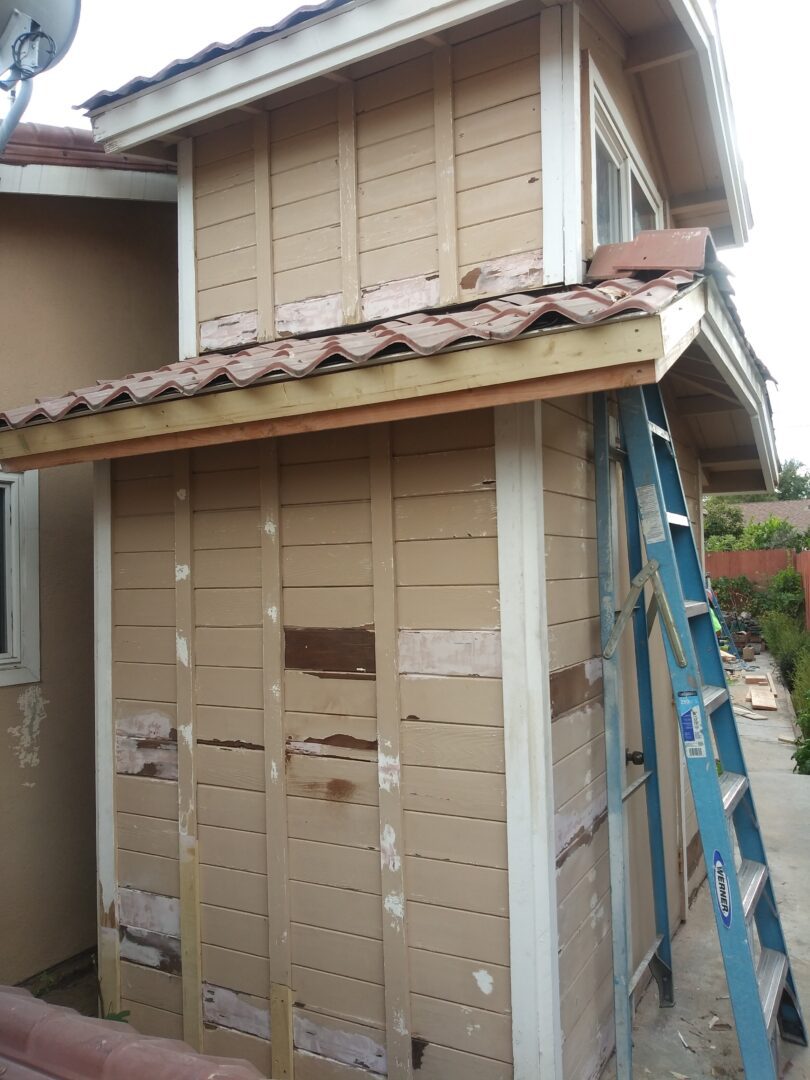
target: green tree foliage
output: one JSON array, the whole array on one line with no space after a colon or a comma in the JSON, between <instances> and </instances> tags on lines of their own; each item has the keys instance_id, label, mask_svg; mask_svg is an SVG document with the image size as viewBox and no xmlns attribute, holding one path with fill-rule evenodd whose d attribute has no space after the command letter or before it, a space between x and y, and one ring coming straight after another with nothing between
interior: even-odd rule
<instances>
[{"instance_id":1,"label":"green tree foliage","mask_svg":"<svg viewBox=\"0 0 810 1080\"><path fill-rule=\"evenodd\" d=\"M738 537L742 534L744 526L742 511L726 497L720 496L710 496L705 499L704 506L704 535L707 540L712 537Z\"/></svg>"},{"instance_id":2,"label":"green tree foliage","mask_svg":"<svg viewBox=\"0 0 810 1080\"><path fill-rule=\"evenodd\" d=\"M777 486L779 500L794 500L810 498L810 477L804 464L796 459L789 459L782 465Z\"/></svg>"}]
</instances>

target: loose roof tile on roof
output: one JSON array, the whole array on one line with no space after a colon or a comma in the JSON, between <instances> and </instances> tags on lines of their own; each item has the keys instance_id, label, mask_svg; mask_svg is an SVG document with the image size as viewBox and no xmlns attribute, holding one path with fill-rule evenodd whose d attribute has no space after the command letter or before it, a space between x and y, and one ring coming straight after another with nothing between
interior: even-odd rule
<instances>
[{"instance_id":1,"label":"loose roof tile on roof","mask_svg":"<svg viewBox=\"0 0 810 1080\"><path fill-rule=\"evenodd\" d=\"M99 381L96 385L0 413L0 430L62 420L75 416L174 398L191 397L205 392L240 388L275 379L302 378L322 370L439 354L457 346L510 341L533 331L592 325L627 314L658 314L696 278L690 271L674 270L645 283L629 277L537 295L523 294L489 300L474 307L441 313L417 313L382 322L362 329L306 338L287 338L249 348L230 355L207 355L114 380Z\"/></svg>"},{"instance_id":2,"label":"loose roof tile on roof","mask_svg":"<svg viewBox=\"0 0 810 1080\"><path fill-rule=\"evenodd\" d=\"M158 85L186 72L256 44L265 42L292 30L303 24L324 16L341 7L353 6L356 0L323 0L322 3L302 5L272 26L253 29L230 43L213 42L189 58L180 58L173 60L152 77L139 76L134 78L116 90L100 91L77 107L91 112Z\"/></svg>"},{"instance_id":3,"label":"loose roof tile on roof","mask_svg":"<svg viewBox=\"0 0 810 1080\"><path fill-rule=\"evenodd\" d=\"M34 123L21 123L14 131L0 159L0 164L20 166L37 165L50 165L144 172L175 173L176 163L138 154L126 153L106 153L103 146L95 142L91 131L87 130Z\"/></svg>"}]
</instances>

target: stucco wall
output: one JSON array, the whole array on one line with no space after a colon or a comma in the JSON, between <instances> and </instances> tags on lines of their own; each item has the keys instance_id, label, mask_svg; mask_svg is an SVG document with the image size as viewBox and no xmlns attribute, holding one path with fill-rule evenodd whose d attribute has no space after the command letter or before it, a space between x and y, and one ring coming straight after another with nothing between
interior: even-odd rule
<instances>
[{"instance_id":1,"label":"stucco wall","mask_svg":"<svg viewBox=\"0 0 810 1080\"><path fill-rule=\"evenodd\" d=\"M0 982L16 982L95 944L93 704L92 486L90 466L73 466L46 471L40 478L40 530L41 682L0 688ZM176 358L176 230L174 205L0 194L0 242L4 262L0 304L0 406L9 407L108 377L159 366ZM30 734L34 740L22 765L20 755L21 738Z\"/></svg>"}]
</instances>

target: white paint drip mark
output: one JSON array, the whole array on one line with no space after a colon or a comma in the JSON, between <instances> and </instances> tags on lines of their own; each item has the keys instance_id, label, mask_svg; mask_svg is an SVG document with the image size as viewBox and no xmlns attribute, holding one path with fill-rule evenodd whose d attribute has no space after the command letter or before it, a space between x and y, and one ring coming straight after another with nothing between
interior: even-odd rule
<instances>
[{"instance_id":1,"label":"white paint drip mark","mask_svg":"<svg viewBox=\"0 0 810 1080\"><path fill-rule=\"evenodd\" d=\"M184 488L179 488L176 493L179 501L185 501L187 497L187 490Z\"/></svg>"},{"instance_id":2,"label":"white paint drip mark","mask_svg":"<svg viewBox=\"0 0 810 1080\"><path fill-rule=\"evenodd\" d=\"M41 685L36 684L27 687L16 699L22 719L20 724L8 727L7 731L12 737L13 742L12 751L17 759L20 768L36 768L40 762L40 733L42 724L47 717L46 707L49 703L43 696Z\"/></svg>"},{"instance_id":3,"label":"white paint drip mark","mask_svg":"<svg viewBox=\"0 0 810 1080\"><path fill-rule=\"evenodd\" d=\"M400 780L400 762L398 756L393 756L380 752L378 756L378 773L379 787L384 791L388 792L399 788Z\"/></svg>"},{"instance_id":4,"label":"white paint drip mark","mask_svg":"<svg viewBox=\"0 0 810 1080\"><path fill-rule=\"evenodd\" d=\"M396 1011L394 1025L397 1033L402 1036L406 1036L408 1032L403 1012Z\"/></svg>"},{"instance_id":5,"label":"white paint drip mark","mask_svg":"<svg viewBox=\"0 0 810 1080\"><path fill-rule=\"evenodd\" d=\"M175 578L176 582L181 582L187 580L190 575L190 567L185 564L177 564L175 567Z\"/></svg>"},{"instance_id":6,"label":"white paint drip mark","mask_svg":"<svg viewBox=\"0 0 810 1080\"><path fill-rule=\"evenodd\" d=\"M381 839L381 864L383 868L393 872L399 871L401 865L401 860L396 850L396 834L394 829L390 824L386 824L382 830Z\"/></svg>"},{"instance_id":7,"label":"white paint drip mark","mask_svg":"<svg viewBox=\"0 0 810 1080\"><path fill-rule=\"evenodd\" d=\"M494 986L494 981L492 975L485 969L480 969L471 973L479 989L483 994L488 996L492 994Z\"/></svg>"},{"instance_id":8,"label":"white paint drip mark","mask_svg":"<svg viewBox=\"0 0 810 1080\"><path fill-rule=\"evenodd\" d=\"M273 537L276 535L277 529L276 523L272 519L266 518L264 525L264 531L266 535Z\"/></svg>"},{"instance_id":9,"label":"white paint drip mark","mask_svg":"<svg viewBox=\"0 0 810 1080\"><path fill-rule=\"evenodd\" d=\"M185 667L189 667L189 652L188 643L185 637L178 631L176 631L176 656L178 661Z\"/></svg>"},{"instance_id":10,"label":"white paint drip mark","mask_svg":"<svg viewBox=\"0 0 810 1080\"><path fill-rule=\"evenodd\" d=\"M273 698L280 701L281 695L281 688L279 683L273 683L271 690Z\"/></svg>"},{"instance_id":11,"label":"white paint drip mark","mask_svg":"<svg viewBox=\"0 0 810 1080\"><path fill-rule=\"evenodd\" d=\"M279 614L277 606L273 605L267 609L267 615L274 624L277 623Z\"/></svg>"},{"instance_id":12,"label":"white paint drip mark","mask_svg":"<svg viewBox=\"0 0 810 1080\"><path fill-rule=\"evenodd\" d=\"M279 776L277 764L275 761L271 761L271 767L270 774L271 782L276 783L278 782L278 778Z\"/></svg>"},{"instance_id":13,"label":"white paint drip mark","mask_svg":"<svg viewBox=\"0 0 810 1080\"><path fill-rule=\"evenodd\" d=\"M396 920L403 920L405 915L404 896L400 893L390 893L385 897L384 904L385 910Z\"/></svg>"}]
</instances>

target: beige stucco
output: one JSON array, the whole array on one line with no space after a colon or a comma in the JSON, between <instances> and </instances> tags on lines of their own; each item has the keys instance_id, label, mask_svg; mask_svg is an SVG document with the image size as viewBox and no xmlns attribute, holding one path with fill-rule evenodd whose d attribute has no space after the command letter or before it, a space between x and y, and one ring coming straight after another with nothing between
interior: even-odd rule
<instances>
[{"instance_id":1,"label":"beige stucco","mask_svg":"<svg viewBox=\"0 0 810 1080\"><path fill-rule=\"evenodd\" d=\"M0 982L16 983L95 944L93 705L92 491L90 466L77 465L47 471L40 477L40 536L41 682L0 688ZM0 292L0 400L5 408L133 370L160 366L176 356L176 234L174 205L0 194L0 234L4 279ZM39 728L26 765L19 763L20 734L8 729Z\"/></svg>"}]
</instances>

